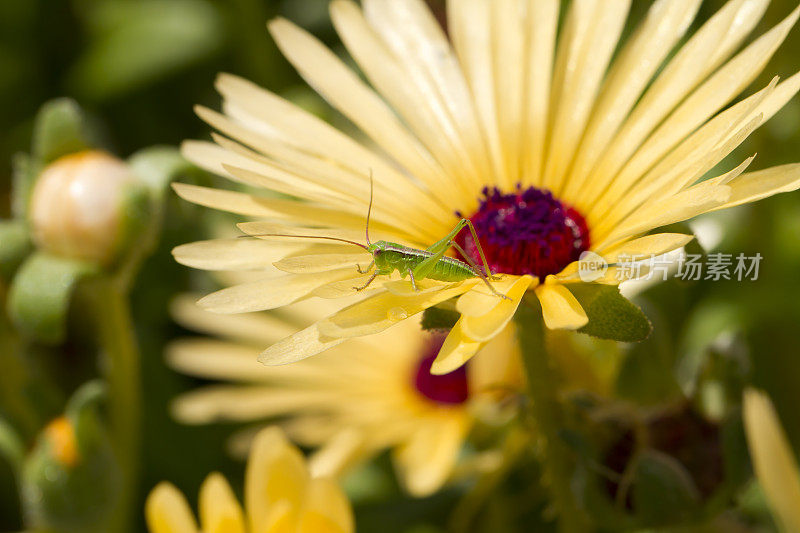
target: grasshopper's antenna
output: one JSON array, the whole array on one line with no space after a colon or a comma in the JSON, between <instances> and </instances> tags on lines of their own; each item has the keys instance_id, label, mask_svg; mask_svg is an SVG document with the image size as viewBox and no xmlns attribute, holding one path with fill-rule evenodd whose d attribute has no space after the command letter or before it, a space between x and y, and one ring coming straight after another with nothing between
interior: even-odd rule
<instances>
[{"instance_id":1,"label":"grasshopper's antenna","mask_svg":"<svg viewBox=\"0 0 800 533\"><path fill-rule=\"evenodd\" d=\"M262 234L253 234L236 236L239 238L246 238L269 237L282 237L295 238L318 239L330 240L342 242L357 246L366 250L367 250L367 246L357 242L345 239L332 237L307 235L286 234L270 233L264 233Z\"/></svg>"},{"instance_id":2,"label":"grasshopper's antenna","mask_svg":"<svg viewBox=\"0 0 800 533\"><path fill-rule=\"evenodd\" d=\"M365 233L367 245L371 244L369 236L369 227L372 205L373 201L374 185L373 171L370 167L369 173L370 181L370 196L366 221Z\"/></svg>"}]
</instances>

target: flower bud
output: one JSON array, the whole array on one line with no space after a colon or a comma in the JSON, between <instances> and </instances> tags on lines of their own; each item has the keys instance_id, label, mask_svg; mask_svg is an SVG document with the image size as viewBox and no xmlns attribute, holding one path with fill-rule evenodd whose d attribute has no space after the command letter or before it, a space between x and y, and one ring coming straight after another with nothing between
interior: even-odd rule
<instances>
[{"instance_id":1,"label":"flower bud","mask_svg":"<svg viewBox=\"0 0 800 533\"><path fill-rule=\"evenodd\" d=\"M112 155L99 151L83 151L59 158L45 168L36 182L31 199L30 214L34 241L39 247L60 256L91 261L106 265L112 263L118 256L124 244L126 231L126 207L133 195L143 190L143 186L136 178L127 164Z\"/></svg>"},{"instance_id":2,"label":"flower bud","mask_svg":"<svg viewBox=\"0 0 800 533\"><path fill-rule=\"evenodd\" d=\"M60 533L85 533L106 532L118 511L121 491L121 471L109 437L97 412L97 404L101 398L100 387L94 382L80 388L70 401L65 415L52 420L43 430L23 465L21 479L21 497L26 527L32 530Z\"/></svg>"}]
</instances>

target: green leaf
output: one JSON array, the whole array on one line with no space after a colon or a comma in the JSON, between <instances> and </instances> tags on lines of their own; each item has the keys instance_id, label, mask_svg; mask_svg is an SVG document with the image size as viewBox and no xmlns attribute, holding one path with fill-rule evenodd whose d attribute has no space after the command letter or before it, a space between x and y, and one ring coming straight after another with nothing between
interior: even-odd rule
<instances>
[{"instance_id":1,"label":"green leaf","mask_svg":"<svg viewBox=\"0 0 800 533\"><path fill-rule=\"evenodd\" d=\"M40 342L48 344L58 344L64 340L66 332L66 323L71 297L77 283L83 279L98 273L98 266L82 261L57 257L40 251L30 256L21 267L14 278L8 297L8 308L9 316L20 331Z\"/></svg>"},{"instance_id":2,"label":"green leaf","mask_svg":"<svg viewBox=\"0 0 800 533\"><path fill-rule=\"evenodd\" d=\"M459 319L459 313L455 311L434 307L430 307L424 311L421 325L422 329L427 331L434 330L450 330Z\"/></svg>"},{"instance_id":3,"label":"green leaf","mask_svg":"<svg viewBox=\"0 0 800 533\"><path fill-rule=\"evenodd\" d=\"M34 128L32 154L37 163L43 166L65 155L91 148L92 144L89 139L87 124L82 110L73 100L66 98L59 98L48 102L43 105L37 115Z\"/></svg>"},{"instance_id":4,"label":"green leaf","mask_svg":"<svg viewBox=\"0 0 800 533\"><path fill-rule=\"evenodd\" d=\"M679 522L685 520L695 513L698 507L700 498L699 492L686 469L674 458L654 450L646 450L638 456L632 489L632 499L635 512L649 525L659 525Z\"/></svg>"},{"instance_id":5,"label":"green leaf","mask_svg":"<svg viewBox=\"0 0 800 533\"><path fill-rule=\"evenodd\" d=\"M14 273L19 266L32 249L32 245L27 226L23 221L15 220L2 220L0 223L0 280L6 282L10 281Z\"/></svg>"},{"instance_id":6,"label":"green leaf","mask_svg":"<svg viewBox=\"0 0 800 533\"><path fill-rule=\"evenodd\" d=\"M593 283L569 284L567 286L581 304L589 319L588 324L577 331L601 338L625 342L640 342L647 338L652 330L652 325L640 308L621 295L617 287Z\"/></svg>"}]
</instances>

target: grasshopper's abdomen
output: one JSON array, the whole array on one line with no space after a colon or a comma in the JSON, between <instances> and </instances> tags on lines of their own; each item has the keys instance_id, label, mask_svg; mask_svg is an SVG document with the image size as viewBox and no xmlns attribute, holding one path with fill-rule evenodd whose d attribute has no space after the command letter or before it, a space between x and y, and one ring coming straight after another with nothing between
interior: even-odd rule
<instances>
[{"instance_id":1,"label":"grasshopper's abdomen","mask_svg":"<svg viewBox=\"0 0 800 533\"><path fill-rule=\"evenodd\" d=\"M397 246L389 246L380 254L380 258L376 257L376 262L380 268L382 264L392 269L397 269L403 276L433 254L427 251ZM433 269L426 277L437 281L454 282L479 277L479 273L472 269L468 264L453 258L444 256L436 263Z\"/></svg>"}]
</instances>

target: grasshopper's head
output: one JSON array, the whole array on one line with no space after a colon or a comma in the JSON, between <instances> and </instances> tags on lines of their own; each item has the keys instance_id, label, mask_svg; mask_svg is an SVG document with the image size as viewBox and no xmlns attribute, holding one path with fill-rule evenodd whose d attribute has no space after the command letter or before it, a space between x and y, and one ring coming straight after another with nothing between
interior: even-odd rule
<instances>
[{"instance_id":1,"label":"grasshopper's head","mask_svg":"<svg viewBox=\"0 0 800 533\"><path fill-rule=\"evenodd\" d=\"M382 267L385 263L386 259L385 253L389 244L387 241L380 240L369 244L367 250L373 257L373 259L378 267Z\"/></svg>"}]
</instances>

